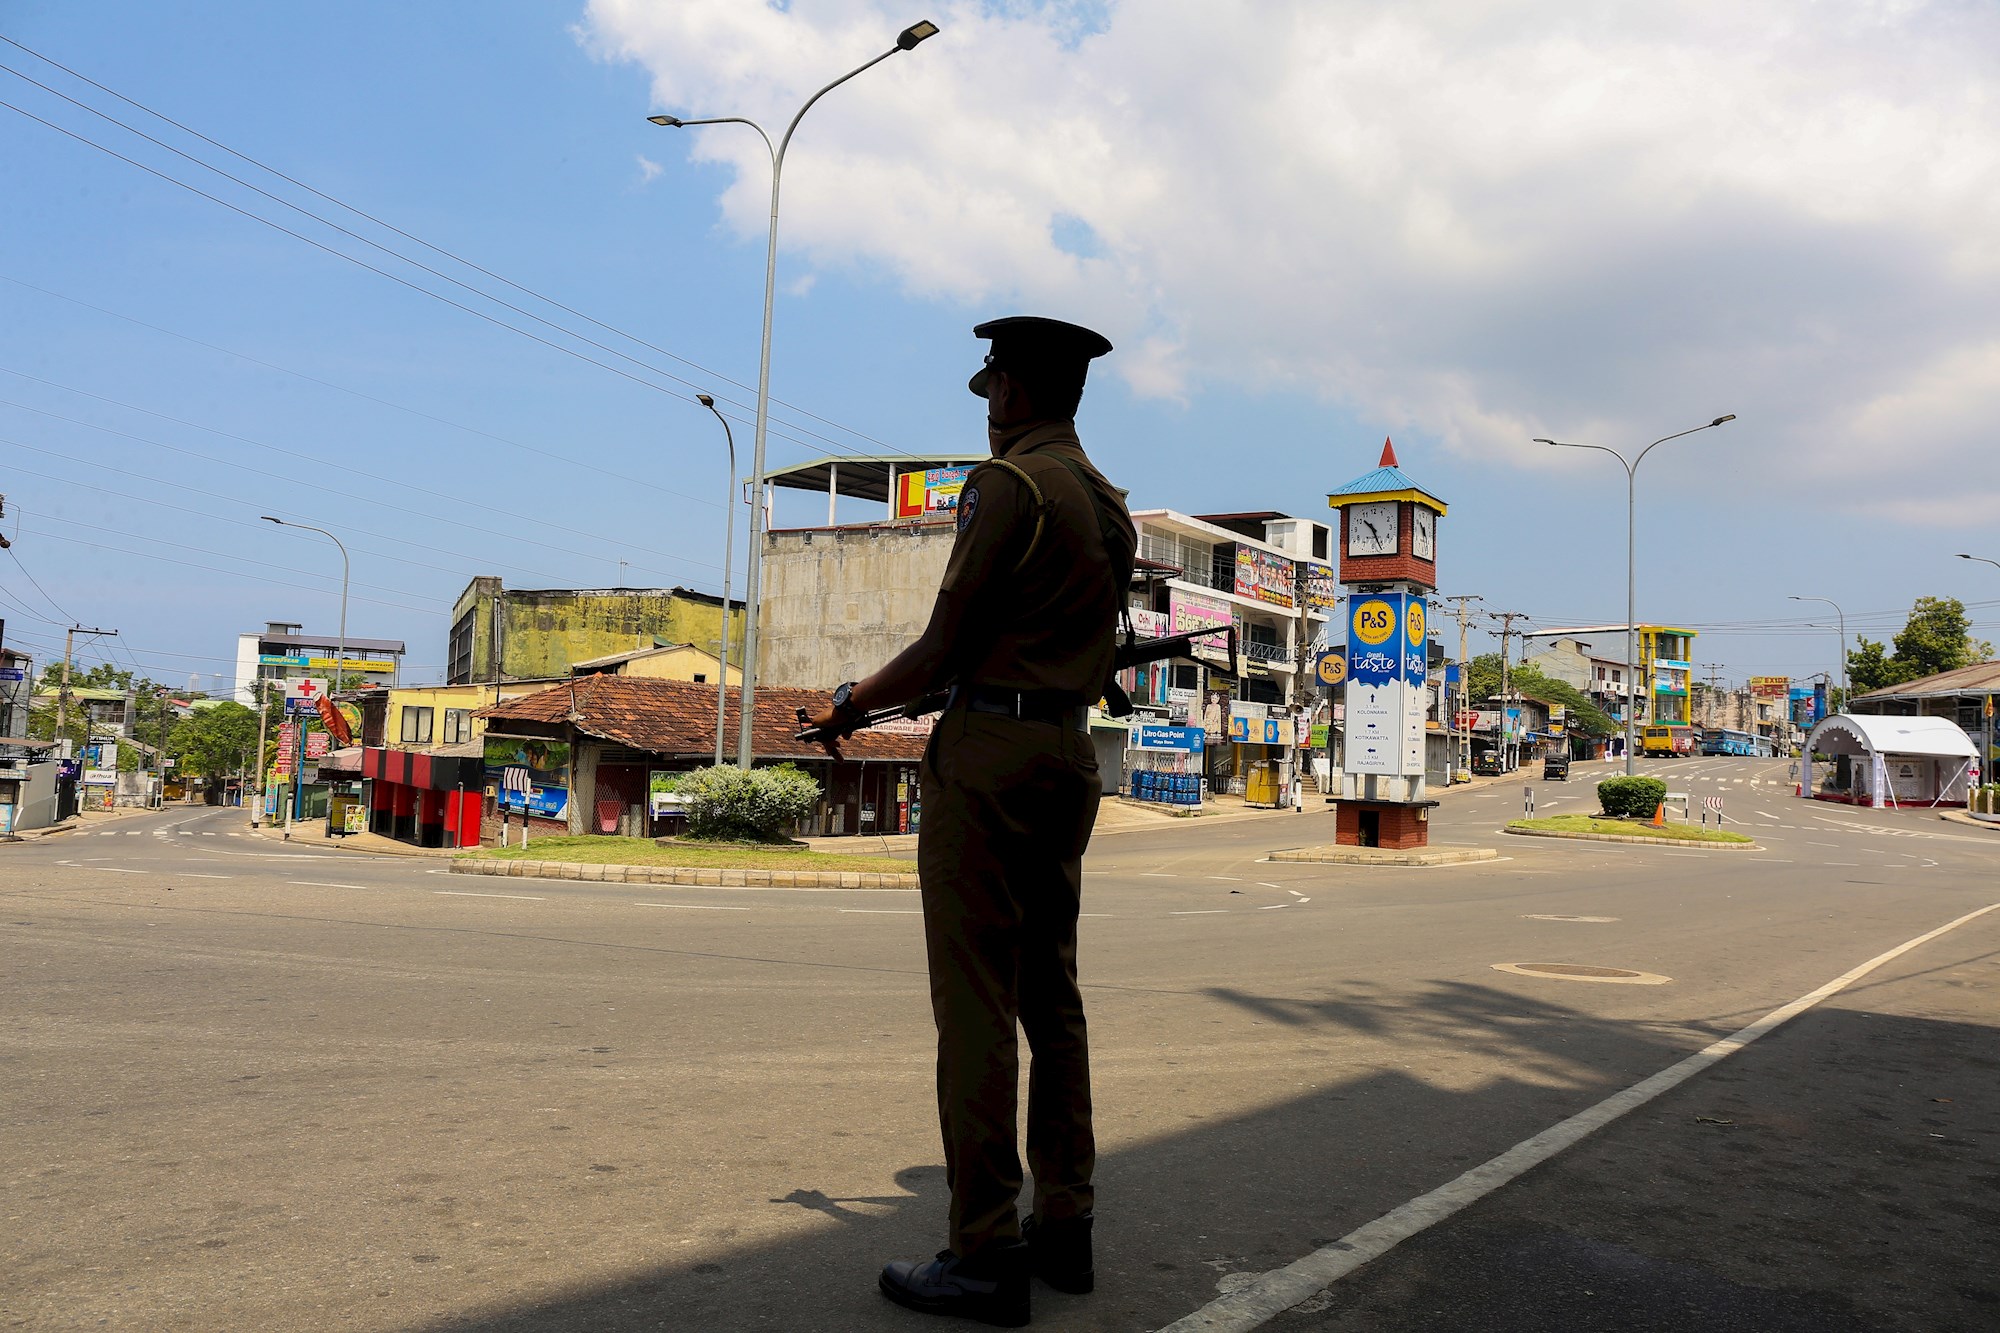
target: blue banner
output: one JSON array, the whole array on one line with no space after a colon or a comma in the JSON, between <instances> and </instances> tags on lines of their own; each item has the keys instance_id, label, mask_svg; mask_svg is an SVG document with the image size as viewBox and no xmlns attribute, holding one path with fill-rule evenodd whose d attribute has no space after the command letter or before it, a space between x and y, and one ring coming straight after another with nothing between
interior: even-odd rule
<instances>
[{"instance_id":1,"label":"blue banner","mask_svg":"<svg viewBox=\"0 0 2000 1333\"><path fill-rule=\"evenodd\" d=\"M1408 599L1402 594L1379 594L1363 597L1358 595L1350 599L1348 638L1348 681L1360 685L1381 685L1402 677L1404 650L1404 602Z\"/></svg>"}]
</instances>

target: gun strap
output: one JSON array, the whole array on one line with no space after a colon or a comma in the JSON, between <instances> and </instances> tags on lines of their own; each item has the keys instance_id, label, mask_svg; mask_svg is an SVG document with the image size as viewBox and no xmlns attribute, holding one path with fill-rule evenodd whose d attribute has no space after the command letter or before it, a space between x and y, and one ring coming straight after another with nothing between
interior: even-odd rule
<instances>
[{"instance_id":1,"label":"gun strap","mask_svg":"<svg viewBox=\"0 0 2000 1333\"><path fill-rule=\"evenodd\" d=\"M1101 545L1107 564L1112 563L1115 546L1115 525L1104 503L1081 466L1075 460L1056 452L1048 456L1070 472L1081 488L1097 519ZM1052 507L1045 494L1026 469L1008 459L995 457L989 461L990 465L1002 467L1019 477L1030 490L1036 505L1036 524L1029 544L1013 571L1017 573L1024 568L1038 545L1045 528L1046 515ZM1122 592L1130 583L1133 565L1127 564L1120 570L1114 568L1121 606L1123 602Z\"/></svg>"}]
</instances>

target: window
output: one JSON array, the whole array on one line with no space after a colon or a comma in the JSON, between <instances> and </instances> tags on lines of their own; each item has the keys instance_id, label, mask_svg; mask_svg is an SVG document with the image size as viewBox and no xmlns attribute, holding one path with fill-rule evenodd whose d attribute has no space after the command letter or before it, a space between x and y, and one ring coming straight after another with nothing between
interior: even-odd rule
<instances>
[{"instance_id":1,"label":"window","mask_svg":"<svg viewBox=\"0 0 2000 1333\"><path fill-rule=\"evenodd\" d=\"M1327 560L1330 529L1325 525L1313 524L1312 557L1321 561Z\"/></svg>"},{"instance_id":2,"label":"window","mask_svg":"<svg viewBox=\"0 0 2000 1333\"><path fill-rule=\"evenodd\" d=\"M429 744L432 738L434 708L430 707L403 706L401 713L401 740L406 743Z\"/></svg>"},{"instance_id":3,"label":"window","mask_svg":"<svg viewBox=\"0 0 2000 1333\"><path fill-rule=\"evenodd\" d=\"M443 744L458 744L471 739L470 709L444 709L443 730ZM406 707L405 713L406 719L409 711Z\"/></svg>"},{"instance_id":4,"label":"window","mask_svg":"<svg viewBox=\"0 0 2000 1333\"><path fill-rule=\"evenodd\" d=\"M447 681L453 684L467 683L471 680L474 646L475 608L468 611L455 622L450 632L448 652L449 659Z\"/></svg>"},{"instance_id":5,"label":"window","mask_svg":"<svg viewBox=\"0 0 2000 1333\"><path fill-rule=\"evenodd\" d=\"M692 677L693 683L702 684L707 682L707 677L705 673L694 673Z\"/></svg>"}]
</instances>

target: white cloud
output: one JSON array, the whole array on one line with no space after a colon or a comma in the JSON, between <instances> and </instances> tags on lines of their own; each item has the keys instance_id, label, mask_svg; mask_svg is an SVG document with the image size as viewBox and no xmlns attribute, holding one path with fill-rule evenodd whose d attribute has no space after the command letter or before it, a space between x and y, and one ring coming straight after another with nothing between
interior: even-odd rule
<instances>
[{"instance_id":1,"label":"white cloud","mask_svg":"<svg viewBox=\"0 0 2000 1333\"><path fill-rule=\"evenodd\" d=\"M1181 400L1213 384L1304 391L1465 451L1558 463L1526 441L1542 434L1629 446L1734 410L1726 485L1847 481L1885 504L1916 505L1948 475L1958 493L2000 491L2000 454L1988 441L2000 402L2000 66L2000 13L1986 7L1905 0L1694 0L1670 6L1580 6L1560 0L1294 0L982 5L956 0L933 9L944 33L833 93L807 117L785 175L787 249L820 265L867 263L923 298L1044 310L1102 327L1122 348L1109 367L1144 395ZM751 114L776 132L820 83L882 50L913 12L863 0L795 0L783 9L737 0L594 0L582 33L603 57L642 63L660 106L681 114ZM690 154L739 168L720 204L730 227L762 237L769 158L747 129L685 130Z\"/></svg>"},{"instance_id":2,"label":"white cloud","mask_svg":"<svg viewBox=\"0 0 2000 1333\"><path fill-rule=\"evenodd\" d=\"M650 183L662 173L664 169L662 165L642 154L635 157L641 173L640 182L642 186Z\"/></svg>"}]
</instances>

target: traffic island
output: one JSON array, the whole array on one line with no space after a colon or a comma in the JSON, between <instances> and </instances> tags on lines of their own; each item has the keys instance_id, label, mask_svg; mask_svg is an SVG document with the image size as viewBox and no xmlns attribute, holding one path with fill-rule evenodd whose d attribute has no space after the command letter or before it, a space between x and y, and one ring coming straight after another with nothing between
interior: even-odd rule
<instances>
[{"instance_id":1,"label":"traffic island","mask_svg":"<svg viewBox=\"0 0 2000 1333\"><path fill-rule=\"evenodd\" d=\"M1277 862L1407 867L1450 865L1495 860L1499 851L1491 848L1448 848L1432 847L1401 849L1328 844L1311 847L1268 852L1266 860Z\"/></svg>"},{"instance_id":2,"label":"traffic island","mask_svg":"<svg viewBox=\"0 0 2000 1333\"><path fill-rule=\"evenodd\" d=\"M1617 819L1579 815L1565 815L1535 819L1511 821L1503 832L1513 835L1618 843L1688 847L1710 850L1764 850L1750 836L1686 825L1652 825Z\"/></svg>"},{"instance_id":3,"label":"traffic island","mask_svg":"<svg viewBox=\"0 0 2000 1333\"><path fill-rule=\"evenodd\" d=\"M449 868L455 874L743 888L752 887L839 889L916 889L920 882L910 861L751 845L692 845L608 836L552 837L534 839L527 848L487 849L459 856Z\"/></svg>"}]
</instances>

